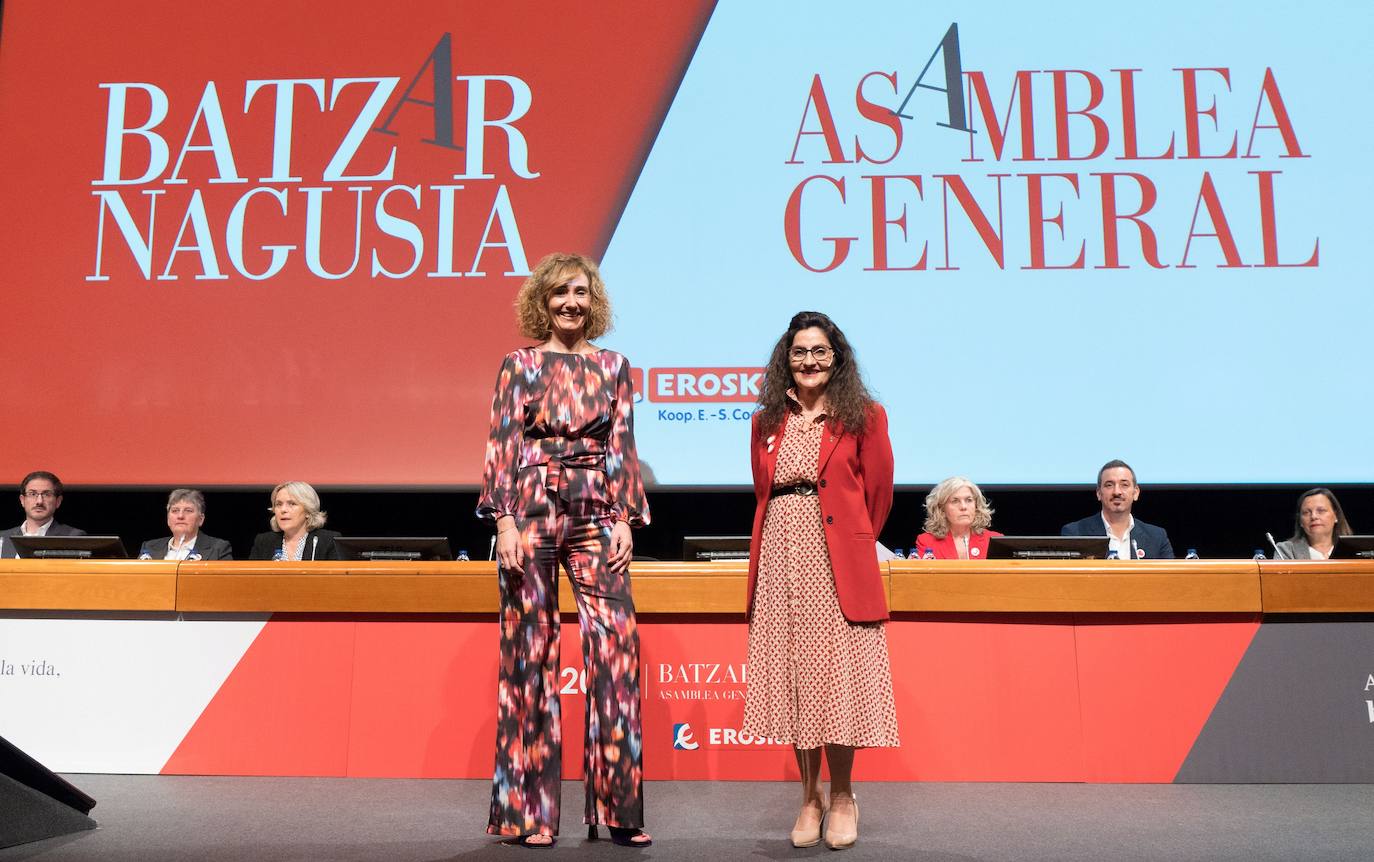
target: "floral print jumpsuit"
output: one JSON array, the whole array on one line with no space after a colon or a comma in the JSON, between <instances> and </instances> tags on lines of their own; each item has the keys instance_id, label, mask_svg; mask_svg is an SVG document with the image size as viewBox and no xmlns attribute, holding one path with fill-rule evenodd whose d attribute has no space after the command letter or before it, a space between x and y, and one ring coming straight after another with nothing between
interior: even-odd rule
<instances>
[{"instance_id":1,"label":"floral print jumpsuit","mask_svg":"<svg viewBox=\"0 0 1374 862\"><path fill-rule=\"evenodd\" d=\"M567 568L577 603L587 680L587 732L585 749L586 823L631 828L643 827L639 644L628 570L614 574L607 564L612 528L619 519L640 527L650 520L633 439L632 390L628 359L605 349L584 356L523 348L506 356L497 380L478 516L494 520L507 515L514 517L526 557L524 575L500 570L501 628L495 773L487 833L497 835L558 834L561 766L558 564Z\"/></svg>"}]
</instances>

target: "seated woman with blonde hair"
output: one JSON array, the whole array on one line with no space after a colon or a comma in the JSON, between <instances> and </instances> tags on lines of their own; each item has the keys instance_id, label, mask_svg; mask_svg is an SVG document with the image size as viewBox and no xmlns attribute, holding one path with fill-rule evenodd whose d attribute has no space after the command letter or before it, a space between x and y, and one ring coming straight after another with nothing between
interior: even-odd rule
<instances>
[{"instance_id":1,"label":"seated woman with blonde hair","mask_svg":"<svg viewBox=\"0 0 1374 862\"><path fill-rule=\"evenodd\" d=\"M290 481L277 485L272 492L270 531L256 535L250 560L295 561L334 560L342 559L334 540L341 534L335 531L322 529L327 517L321 506L319 495L313 487L303 481Z\"/></svg>"},{"instance_id":2,"label":"seated woman with blonde hair","mask_svg":"<svg viewBox=\"0 0 1374 862\"><path fill-rule=\"evenodd\" d=\"M983 493L975 483L959 475L942 480L925 498L926 516L924 531L917 537L913 557L924 559L986 559L989 538L1003 535L990 529L993 511Z\"/></svg>"}]
</instances>

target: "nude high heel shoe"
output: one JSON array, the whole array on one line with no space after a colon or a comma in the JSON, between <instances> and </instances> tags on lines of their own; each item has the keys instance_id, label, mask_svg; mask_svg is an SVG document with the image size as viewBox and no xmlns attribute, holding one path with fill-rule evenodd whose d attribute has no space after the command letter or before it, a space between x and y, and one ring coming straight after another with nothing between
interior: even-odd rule
<instances>
[{"instance_id":1,"label":"nude high heel shoe","mask_svg":"<svg viewBox=\"0 0 1374 862\"><path fill-rule=\"evenodd\" d=\"M826 821L824 840L827 846L833 850L847 849L857 843L859 812L856 798L851 794L832 794L829 815ZM846 807L852 809L852 820L842 814L837 817L837 812L844 812ZM849 799L849 806L835 807L836 800Z\"/></svg>"},{"instance_id":2,"label":"nude high heel shoe","mask_svg":"<svg viewBox=\"0 0 1374 862\"><path fill-rule=\"evenodd\" d=\"M794 828L790 834L791 844L797 848L805 848L815 846L821 842L822 827L826 814L826 808L821 802L819 813L814 824L806 826L800 829ZM803 804L804 812L810 803Z\"/></svg>"},{"instance_id":3,"label":"nude high heel shoe","mask_svg":"<svg viewBox=\"0 0 1374 862\"><path fill-rule=\"evenodd\" d=\"M808 799L803 802L803 806L797 822L801 822L801 814L806 812L813 800L819 809L819 814L814 825L806 825L799 829L794 827L790 834L791 844L797 848L805 848L815 846L821 842L822 828L826 813L824 798L818 795L814 800ZM802 766L802 782L804 788L810 787L811 783L809 779L808 760L803 759Z\"/></svg>"}]
</instances>

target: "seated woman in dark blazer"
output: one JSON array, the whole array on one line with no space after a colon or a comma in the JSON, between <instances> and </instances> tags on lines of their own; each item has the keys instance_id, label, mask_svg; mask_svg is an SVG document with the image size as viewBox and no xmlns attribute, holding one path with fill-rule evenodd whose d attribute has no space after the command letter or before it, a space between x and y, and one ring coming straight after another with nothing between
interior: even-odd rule
<instances>
[{"instance_id":1,"label":"seated woman in dark blazer","mask_svg":"<svg viewBox=\"0 0 1374 862\"><path fill-rule=\"evenodd\" d=\"M943 480L926 496L925 503L927 517L924 526L925 531L918 536L912 556L916 558L955 559L986 559L989 539L1003 534L989 529L993 512L980 488L965 477L955 476Z\"/></svg>"},{"instance_id":2,"label":"seated woman in dark blazer","mask_svg":"<svg viewBox=\"0 0 1374 862\"><path fill-rule=\"evenodd\" d=\"M199 531L205 520L205 498L199 490L182 488L171 492L166 506L168 527L172 536L149 540L142 544L139 559L174 560L232 560L232 550L229 542Z\"/></svg>"},{"instance_id":3,"label":"seated woman in dark blazer","mask_svg":"<svg viewBox=\"0 0 1374 862\"><path fill-rule=\"evenodd\" d=\"M341 534L334 531L320 529L326 521L326 513L322 511L319 496L313 487L301 480L281 483L273 489L270 526L272 531L256 535L250 560L305 561L342 559L334 540Z\"/></svg>"}]
</instances>

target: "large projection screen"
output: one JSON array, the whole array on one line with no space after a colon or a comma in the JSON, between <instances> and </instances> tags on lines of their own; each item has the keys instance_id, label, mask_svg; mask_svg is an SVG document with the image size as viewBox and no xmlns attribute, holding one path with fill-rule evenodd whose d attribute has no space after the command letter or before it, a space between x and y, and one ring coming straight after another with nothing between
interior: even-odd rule
<instances>
[{"instance_id":1,"label":"large projection screen","mask_svg":"<svg viewBox=\"0 0 1374 862\"><path fill-rule=\"evenodd\" d=\"M0 33L0 334L6 345L8 424L0 476L53 468L69 483L255 485L297 476L325 486L463 486L478 483L493 383L502 355L521 344L509 303L531 264L554 249L602 255L617 328L601 342L635 364L639 452L662 486L747 485L747 433L760 369L792 312L826 311L844 328L890 417L899 483L922 485L959 472L986 484L1081 484L1107 458L1124 457L1151 483L1372 482L1374 463L1365 456L1374 283L1364 263L1374 176L1369 155L1374 4L1158 3L1139 9L1070 2L1047 11L1023 4L779 3L566 4L418 3L393 16L366 2L53 3L8 0Z\"/></svg>"}]
</instances>

